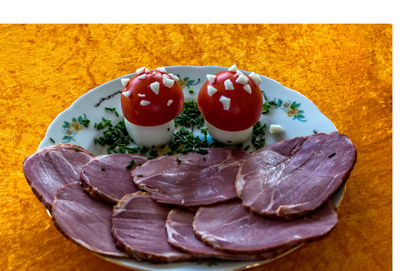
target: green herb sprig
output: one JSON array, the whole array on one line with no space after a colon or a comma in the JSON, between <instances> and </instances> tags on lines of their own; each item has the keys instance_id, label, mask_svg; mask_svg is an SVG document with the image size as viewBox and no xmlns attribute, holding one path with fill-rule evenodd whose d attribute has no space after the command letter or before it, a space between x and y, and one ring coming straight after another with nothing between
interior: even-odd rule
<instances>
[{"instance_id":1,"label":"green herb sprig","mask_svg":"<svg viewBox=\"0 0 400 271\"><path fill-rule=\"evenodd\" d=\"M262 124L258 121L253 127L253 133L251 138L251 142L257 150L258 149L264 147L265 143L265 134L267 125L266 124L260 125Z\"/></svg>"},{"instance_id":2,"label":"green herb sprig","mask_svg":"<svg viewBox=\"0 0 400 271\"><path fill-rule=\"evenodd\" d=\"M116 110L116 108L105 107L106 112L107 111L114 112L117 117L119 117L119 114Z\"/></svg>"},{"instance_id":3,"label":"green herb sprig","mask_svg":"<svg viewBox=\"0 0 400 271\"><path fill-rule=\"evenodd\" d=\"M180 115L176 118L175 119L175 125L177 126L179 125L193 130L195 128L202 128L204 124L204 119L199 110L196 103L192 100L190 101L185 101L183 110Z\"/></svg>"}]
</instances>

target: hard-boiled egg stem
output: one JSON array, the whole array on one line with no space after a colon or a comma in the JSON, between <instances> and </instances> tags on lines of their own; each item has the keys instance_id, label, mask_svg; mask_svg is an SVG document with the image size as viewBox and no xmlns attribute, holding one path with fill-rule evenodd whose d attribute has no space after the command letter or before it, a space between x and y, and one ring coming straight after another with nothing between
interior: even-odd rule
<instances>
[{"instance_id":1,"label":"hard-boiled egg stem","mask_svg":"<svg viewBox=\"0 0 400 271\"><path fill-rule=\"evenodd\" d=\"M143 126L134 124L125 119L125 124L127 131L129 135L135 142L137 144L141 146L149 147L156 146L160 146L167 143L172 138L174 130L174 119L168 122L157 126Z\"/></svg>"},{"instance_id":2,"label":"hard-boiled egg stem","mask_svg":"<svg viewBox=\"0 0 400 271\"><path fill-rule=\"evenodd\" d=\"M211 136L216 140L222 143L229 145L234 145L245 141L251 137L253 130L253 126L252 126L247 129L239 131L228 131L220 129L214 126L206 121L206 125Z\"/></svg>"}]
</instances>

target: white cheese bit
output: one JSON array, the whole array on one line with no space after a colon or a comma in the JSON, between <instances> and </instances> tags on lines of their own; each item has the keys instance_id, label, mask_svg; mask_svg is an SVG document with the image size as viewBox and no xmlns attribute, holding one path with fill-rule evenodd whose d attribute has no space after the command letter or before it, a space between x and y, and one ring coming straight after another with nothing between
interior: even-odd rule
<instances>
[{"instance_id":1,"label":"white cheese bit","mask_svg":"<svg viewBox=\"0 0 400 271\"><path fill-rule=\"evenodd\" d=\"M248 79L244 74L240 74L238 78L237 77L236 82L244 85L248 83Z\"/></svg>"},{"instance_id":2,"label":"white cheese bit","mask_svg":"<svg viewBox=\"0 0 400 271\"><path fill-rule=\"evenodd\" d=\"M139 77L137 78L142 80L146 78L146 74L141 74L143 75L137 76Z\"/></svg>"},{"instance_id":3,"label":"white cheese bit","mask_svg":"<svg viewBox=\"0 0 400 271\"><path fill-rule=\"evenodd\" d=\"M251 73L250 73L249 77L251 78L256 85L260 85L261 81L261 77L253 72Z\"/></svg>"},{"instance_id":4,"label":"white cheese bit","mask_svg":"<svg viewBox=\"0 0 400 271\"><path fill-rule=\"evenodd\" d=\"M147 68L145 68L145 73L149 73L149 69Z\"/></svg>"},{"instance_id":5,"label":"white cheese bit","mask_svg":"<svg viewBox=\"0 0 400 271\"><path fill-rule=\"evenodd\" d=\"M150 84L150 87L153 92L157 95L159 94L159 90L160 84L159 82L154 82Z\"/></svg>"},{"instance_id":6,"label":"white cheese bit","mask_svg":"<svg viewBox=\"0 0 400 271\"><path fill-rule=\"evenodd\" d=\"M132 94L131 93L130 91L126 91L122 92L122 94L123 95L127 98L130 98L128 97Z\"/></svg>"},{"instance_id":7,"label":"white cheese bit","mask_svg":"<svg viewBox=\"0 0 400 271\"><path fill-rule=\"evenodd\" d=\"M145 97L147 95L139 93L138 96L139 97Z\"/></svg>"},{"instance_id":8,"label":"white cheese bit","mask_svg":"<svg viewBox=\"0 0 400 271\"><path fill-rule=\"evenodd\" d=\"M283 131L283 127L282 129L281 125L279 125L271 124L269 130L270 133L272 134L279 133Z\"/></svg>"},{"instance_id":9,"label":"white cheese bit","mask_svg":"<svg viewBox=\"0 0 400 271\"><path fill-rule=\"evenodd\" d=\"M251 88L249 84L245 84L247 85L244 85L243 89L250 94L251 94L252 90L251 92Z\"/></svg>"},{"instance_id":10,"label":"white cheese bit","mask_svg":"<svg viewBox=\"0 0 400 271\"><path fill-rule=\"evenodd\" d=\"M171 88L174 84L175 81L167 77L169 76L167 74L163 74L163 83L167 88Z\"/></svg>"},{"instance_id":11,"label":"white cheese bit","mask_svg":"<svg viewBox=\"0 0 400 271\"><path fill-rule=\"evenodd\" d=\"M171 73L169 73L169 75L173 80L178 81L179 79L180 78L175 75Z\"/></svg>"},{"instance_id":12,"label":"white cheese bit","mask_svg":"<svg viewBox=\"0 0 400 271\"><path fill-rule=\"evenodd\" d=\"M228 79L224 81L224 85L226 90L234 90L234 87L232 81L229 79Z\"/></svg>"},{"instance_id":13,"label":"white cheese bit","mask_svg":"<svg viewBox=\"0 0 400 271\"><path fill-rule=\"evenodd\" d=\"M150 104L150 101L145 100L141 100L140 103L141 106L146 106Z\"/></svg>"},{"instance_id":14,"label":"white cheese bit","mask_svg":"<svg viewBox=\"0 0 400 271\"><path fill-rule=\"evenodd\" d=\"M219 100L222 103L224 110L229 110L230 108L231 99L222 95Z\"/></svg>"},{"instance_id":15,"label":"white cheese bit","mask_svg":"<svg viewBox=\"0 0 400 271\"><path fill-rule=\"evenodd\" d=\"M239 70L238 69L235 75L241 76L239 75L244 74Z\"/></svg>"},{"instance_id":16,"label":"white cheese bit","mask_svg":"<svg viewBox=\"0 0 400 271\"><path fill-rule=\"evenodd\" d=\"M236 64L233 64L228 70L228 71L236 73L234 72L237 72L237 68Z\"/></svg>"},{"instance_id":17,"label":"white cheese bit","mask_svg":"<svg viewBox=\"0 0 400 271\"><path fill-rule=\"evenodd\" d=\"M128 83L130 79L128 78L123 78L122 77L121 82L123 86L124 87L125 87L127 83Z\"/></svg>"},{"instance_id":18,"label":"white cheese bit","mask_svg":"<svg viewBox=\"0 0 400 271\"><path fill-rule=\"evenodd\" d=\"M181 204L184 204L185 202L183 198L181 201Z\"/></svg>"},{"instance_id":19,"label":"white cheese bit","mask_svg":"<svg viewBox=\"0 0 400 271\"><path fill-rule=\"evenodd\" d=\"M217 89L212 86L208 85L207 87L207 91L209 96L213 96L217 91Z\"/></svg>"},{"instance_id":20,"label":"white cheese bit","mask_svg":"<svg viewBox=\"0 0 400 271\"><path fill-rule=\"evenodd\" d=\"M144 73L146 68L144 67L142 67L138 69L137 68L136 72L139 76L141 74Z\"/></svg>"},{"instance_id":21,"label":"white cheese bit","mask_svg":"<svg viewBox=\"0 0 400 271\"><path fill-rule=\"evenodd\" d=\"M163 67L158 67L157 70L164 73L167 73L166 69Z\"/></svg>"},{"instance_id":22,"label":"white cheese bit","mask_svg":"<svg viewBox=\"0 0 400 271\"><path fill-rule=\"evenodd\" d=\"M216 77L216 75L209 74L206 75L208 80L212 85L215 81Z\"/></svg>"},{"instance_id":23,"label":"white cheese bit","mask_svg":"<svg viewBox=\"0 0 400 271\"><path fill-rule=\"evenodd\" d=\"M170 106L173 102L173 100L168 100L167 102L167 106Z\"/></svg>"},{"instance_id":24,"label":"white cheese bit","mask_svg":"<svg viewBox=\"0 0 400 271\"><path fill-rule=\"evenodd\" d=\"M156 75L156 71L154 71L153 70L152 75Z\"/></svg>"}]
</instances>

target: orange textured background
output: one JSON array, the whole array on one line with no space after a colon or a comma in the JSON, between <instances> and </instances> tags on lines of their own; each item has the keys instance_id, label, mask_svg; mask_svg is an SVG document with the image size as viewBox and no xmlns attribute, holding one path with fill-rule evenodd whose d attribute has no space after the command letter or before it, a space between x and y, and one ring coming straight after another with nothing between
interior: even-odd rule
<instances>
[{"instance_id":1,"label":"orange textured background","mask_svg":"<svg viewBox=\"0 0 400 271\"><path fill-rule=\"evenodd\" d=\"M208 65L229 66L235 62L240 69L252 71L272 78L310 98L341 132L349 136L358 149L358 161L349 179L345 195L338 212L340 223L326 239L308 244L288 256L253 270L390 270L392 261L392 96L392 25L0 25L0 270L127 270L102 260L64 238L53 225L44 208L31 191L22 173L22 160L36 150L52 120L80 96L96 86L115 78L132 72L144 65L151 68L174 65Z\"/></svg>"}]
</instances>

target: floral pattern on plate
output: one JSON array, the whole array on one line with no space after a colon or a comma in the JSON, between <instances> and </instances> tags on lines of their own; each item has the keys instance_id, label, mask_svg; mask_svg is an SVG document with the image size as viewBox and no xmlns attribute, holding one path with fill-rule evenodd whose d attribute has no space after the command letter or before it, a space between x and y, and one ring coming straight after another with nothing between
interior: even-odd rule
<instances>
[{"instance_id":1,"label":"floral pattern on plate","mask_svg":"<svg viewBox=\"0 0 400 271\"><path fill-rule=\"evenodd\" d=\"M75 141L75 135L81 130L85 128L89 127L90 120L88 119L87 118L86 114L82 114L84 115L80 115L77 117L73 117L71 121L64 121L63 126L62 126L64 130L64 135L62 139L62 143L68 143L72 141Z\"/></svg>"}]
</instances>

